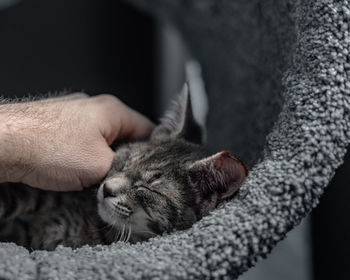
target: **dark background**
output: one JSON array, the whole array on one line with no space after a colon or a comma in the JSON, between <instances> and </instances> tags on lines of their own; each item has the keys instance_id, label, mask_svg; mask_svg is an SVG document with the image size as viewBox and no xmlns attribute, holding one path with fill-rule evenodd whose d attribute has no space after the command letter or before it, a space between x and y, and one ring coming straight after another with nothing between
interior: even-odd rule
<instances>
[{"instance_id":1,"label":"dark background","mask_svg":"<svg viewBox=\"0 0 350 280\"><path fill-rule=\"evenodd\" d=\"M64 0L33 0L21 2L7 9L0 11L0 95L10 97L66 90L75 91L84 91L92 95L99 93L112 93L132 107L153 119L154 95L154 24L152 19L119 1L77 0L72 1Z\"/></svg>"},{"instance_id":2,"label":"dark background","mask_svg":"<svg viewBox=\"0 0 350 280\"><path fill-rule=\"evenodd\" d=\"M345 162L337 171L335 176L330 184L326 189L324 195L320 198L320 203L313 212L312 217L313 262L314 280L333 279L342 280L346 280L350 279L350 267L349 263L350 247L350 216L349 218L350 208L350 154L349 147L345 158Z\"/></svg>"}]
</instances>

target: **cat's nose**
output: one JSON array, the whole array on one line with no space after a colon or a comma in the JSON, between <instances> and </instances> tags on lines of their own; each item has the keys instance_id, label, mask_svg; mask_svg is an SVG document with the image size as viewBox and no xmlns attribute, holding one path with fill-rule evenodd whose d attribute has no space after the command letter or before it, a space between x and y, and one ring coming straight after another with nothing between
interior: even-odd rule
<instances>
[{"instance_id":1,"label":"cat's nose","mask_svg":"<svg viewBox=\"0 0 350 280\"><path fill-rule=\"evenodd\" d=\"M105 183L103 186L103 196L104 198L111 197L116 197L115 191L114 193L112 187L107 184L109 183Z\"/></svg>"}]
</instances>

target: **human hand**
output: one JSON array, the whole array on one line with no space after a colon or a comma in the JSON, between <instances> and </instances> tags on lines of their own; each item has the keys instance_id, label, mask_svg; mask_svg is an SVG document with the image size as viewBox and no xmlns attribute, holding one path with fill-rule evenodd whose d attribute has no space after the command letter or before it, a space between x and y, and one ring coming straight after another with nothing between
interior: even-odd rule
<instances>
[{"instance_id":1,"label":"human hand","mask_svg":"<svg viewBox=\"0 0 350 280\"><path fill-rule=\"evenodd\" d=\"M89 97L85 94L79 93L63 97L53 98L38 101L8 104L0 104L0 182L19 182L42 189L58 191L70 191L79 190L97 183L103 179L109 170L114 157L114 153L109 146L117 139L136 140L146 138L153 128L153 124L144 116L129 108L113 95L101 95L94 97Z\"/></svg>"}]
</instances>

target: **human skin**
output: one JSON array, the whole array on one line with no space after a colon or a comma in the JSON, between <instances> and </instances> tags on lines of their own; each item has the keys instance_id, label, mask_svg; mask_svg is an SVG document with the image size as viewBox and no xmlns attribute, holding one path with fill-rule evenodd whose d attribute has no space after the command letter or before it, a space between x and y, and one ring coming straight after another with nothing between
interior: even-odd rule
<instances>
[{"instance_id":1,"label":"human skin","mask_svg":"<svg viewBox=\"0 0 350 280\"><path fill-rule=\"evenodd\" d=\"M78 93L66 96L36 101L5 104L0 104L0 182L20 182L30 186L47 190L60 191L76 191L100 182L106 175L110 168L115 154L109 146L114 142L120 140L138 140L146 138L153 128L153 124L145 117L128 107L114 96L105 94L91 97L83 93Z\"/></svg>"}]
</instances>

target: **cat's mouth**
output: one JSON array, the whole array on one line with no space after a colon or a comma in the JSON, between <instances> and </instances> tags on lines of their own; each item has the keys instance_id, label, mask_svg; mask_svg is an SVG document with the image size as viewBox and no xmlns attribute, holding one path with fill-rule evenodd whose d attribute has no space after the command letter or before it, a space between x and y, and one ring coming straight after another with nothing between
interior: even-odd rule
<instances>
[{"instance_id":1,"label":"cat's mouth","mask_svg":"<svg viewBox=\"0 0 350 280\"><path fill-rule=\"evenodd\" d=\"M101 218L106 222L112 225L123 224L134 225L137 221L140 215L138 210L136 211L129 206L125 203L123 203L123 199L98 199L98 212Z\"/></svg>"},{"instance_id":2,"label":"cat's mouth","mask_svg":"<svg viewBox=\"0 0 350 280\"><path fill-rule=\"evenodd\" d=\"M99 215L103 221L107 223L113 227L118 231L124 231L126 227L130 231L130 235L128 239L132 243L145 240L156 235L149 227L149 217L142 208L138 208L129 215L128 209L120 208L115 207L115 203L104 199L98 201L98 211Z\"/></svg>"},{"instance_id":3,"label":"cat's mouth","mask_svg":"<svg viewBox=\"0 0 350 280\"><path fill-rule=\"evenodd\" d=\"M120 210L114 206L111 202L103 201L99 201L98 204L98 212L101 218L106 222L112 225L113 225L119 222L120 223L128 223L132 214L131 214L125 210ZM113 205L108 205L111 204Z\"/></svg>"}]
</instances>

